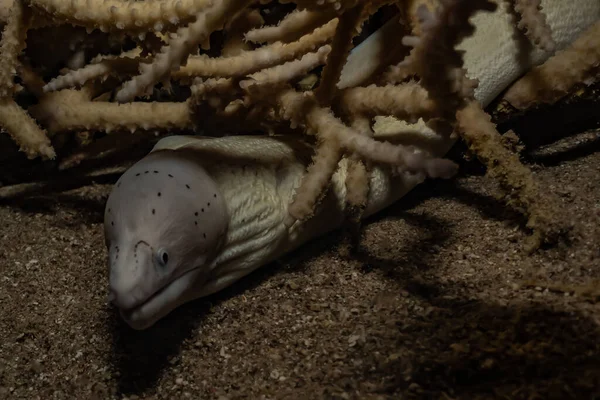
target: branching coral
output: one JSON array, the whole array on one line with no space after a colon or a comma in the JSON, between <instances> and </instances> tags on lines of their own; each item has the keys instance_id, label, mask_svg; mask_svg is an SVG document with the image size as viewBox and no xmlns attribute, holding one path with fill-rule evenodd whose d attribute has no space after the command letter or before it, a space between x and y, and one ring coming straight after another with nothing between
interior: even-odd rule
<instances>
[{"instance_id":1,"label":"branching coral","mask_svg":"<svg viewBox=\"0 0 600 400\"><path fill-rule=\"evenodd\" d=\"M31 11L20 1L15 0L9 12L8 20L2 33L2 38L0 42L0 126L8 131L24 152L31 158L41 155L47 158L55 158L55 153L46 134L26 112L16 104L13 98L15 87L13 79L18 65L18 57L26 45L25 39L32 19Z\"/></svg>"},{"instance_id":2,"label":"branching coral","mask_svg":"<svg viewBox=\"0 0 600 400\"><path fill-rule=\"evenodd\" d=\"M393 173L448 178L456 172L456 164L440 157L445 151L426 145L426 131L448 146L458 134L510 194L510 202L522 208L540 242L554 237L558 229L530 172L506 147L475 95L478 81L469 76L459 44L475 32L471 20L477 14L494 12L499 4L488 0L341 1L288 0L276 2L218 0L208 1L174 0L116 1L13 0L5 19L0 52L0 124L29 157L55 158L55 138L84 133L87 138L111 132L87 148L57 154L64 168L119 146L118 136L129 130L136 135L151 130L165 134L172 130L200 131L210 135L256 132L298 135L315 146L312 160L289 208L289 224L310 218L326 192L331 178L344 158L349 164L346 186L349 219L357 221L368 195L368 175L372 164L385 164ZM597 23L568 49L564 49L513 86L504 97L516 106L526 107L541 97L552 100L598 70L600 44ZM27 35L42 26L46 29L87 29L89 42L103 40L111 45L94 46L74 42L50 64L71 67L59 71L49 65L48 58L27 47ZM557 46L539 1L513 1L514 26L543 51L552 51ZM355 43L367 20L382 7L396 6L397 13L384 27L356 48ZM385 134L381 117L416 125L393 137ZM31 93L36 100L30 103L15 99L16 92ZM103 38L91 34L99 30Z\"/></svg>"},{"instance_id":3,"label":"branching coral","mask_svg":"<svg viewBox=\"0 0 600 400\"><path fill-rule=\"evenodd\" d=\"M522 110L540 103L554 103L566 94L575 84L594 78L594 74L598 74L600 66L600 22L597 22L576 40L571 47L559 52L542 65L534 67L530 72L517 82L504 94L503 99L509 102L512 106Z\"/></svg>"}]
</instances>

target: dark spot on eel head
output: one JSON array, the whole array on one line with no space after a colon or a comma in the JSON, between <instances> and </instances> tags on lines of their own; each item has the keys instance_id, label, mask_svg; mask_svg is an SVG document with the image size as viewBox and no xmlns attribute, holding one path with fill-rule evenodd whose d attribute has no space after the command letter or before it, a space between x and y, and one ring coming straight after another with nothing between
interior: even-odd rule
<instances>
[{"instance_id":1,"label":"dark spot on eel head","mask_svg":"<svg viewBox=\"0 0 600 400\"><path fill-rule=\"evenodd\" d=\"M194 225L198 225L198 222L197 221L193 222L196 224Z\"/></svg>"},{"instance_id":2,"label":"dark spot on eel head","mask_svg":"<svg viewBox=\"0 0 600 400\"><path fill-rule=\"evenodd\" d=\"M159 198L161 196L161 192L159 192L157 194Z\"/></svg>"},{"instance_id":3,"label":"dark spot on eel head","mask_svg":"<svg viewBox=\"0 0 600 400\"><path fill-rule=\"evenodd\" d=\"M143 172L146 174L147 174L150 172L148 171Z\"/></svg>"},{"instance_id":4,"label":"dark spot on eel head","mask_svg":"<svg viewBox=\"0 0 600 400\"><path fill-rule=\"evenodd\" d=\"M204 208L203 209L202 207L201 212L204 212Z\"/></svg>"},{"instance_id":5,"label":"dark spot on eel head","mask_svg":"<svg viewBox=\"0 0 600 400\"><path fill-rule=\"evenodd\" d=\"M203 238L207 239L206 238L206 233L203 233Z\"/></svg>"},{"instance_id":6,"label":"dark spot on eel head","mask_svg":"<svg viewBox=\"0 0 600 400\"><path fill-rule=\"evenodd\" d=\"M155 214L155 209L152 209L152 214Z\"/></svg>"},{"instance_id":7,"label":"dark spot on eel head","mask_svg":"<svg viewBox=\"0 0 600 400\"><path fill-rule=\"evenodd\" d=\"M186 188L190 189L190 187L187 183L186 186L185 184Z\"/></svg>"},{"instance_id":8,"label":"dark spot on eel head","mask_svg":"<svg viewBox=\"0 0 600 400\"><path fill-rule=\"evenodd\" d=\"M159 172L155 170L152 172L156 174Z\"/></svg>"},{"instance_id":9,"label":"dark spot on eel head","mask_svg":"<svg viewBox=\"0 0 600 400\"><path fill-rule=\"evenodd\" d=\"M114 221L111 221L111 226L114 226Z\"/></svg>"},{"instance_id":10,"label":"dark spot on eel head","mask_svg":"<svg viewBox=\"0 0 600 400\"><path fill-rule=\"evenodd\" d=\"M140 176L140 173L138 173L134 176Z\"/></svg>"},{"instance_id":11,"label":"dark spot on eel head","mask_svg":"<svg viewBox=\"0 0 600 400\"><path fill-rule=\"evenodd\" d=\"M197 216L200 214L197 212L195 212L194 215Z\"/></svg>"},{"instance_id":12,"label":"dark spot on eel head","mask_svg":"<svg viewBox=\"0 0 600 400\"><path fill-rule=\"evenodd\" d=\"M169 174L167 175L171 178L173 178L173 175Z\"/></svg>"}]
</instances>

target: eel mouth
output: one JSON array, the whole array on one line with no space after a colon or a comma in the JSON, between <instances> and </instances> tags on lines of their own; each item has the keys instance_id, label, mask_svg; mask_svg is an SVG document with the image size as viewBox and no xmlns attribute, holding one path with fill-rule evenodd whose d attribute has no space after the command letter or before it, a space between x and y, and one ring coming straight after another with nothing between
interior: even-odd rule
<instances>
[{"instance_id":1,"label":"eel mouth","mask_svg":"<svg viewBox=\"0 0 600 400\"><path fill-rule=\"evenodd\" d=\"M182 296L189 288L191 283L195 283L195 278L191 278L187 284L180 285L181 281L192 274L196 273L202 268L199 266L186 271L173 279L148 296L135 303L135 305L128 308L118 307L121 316L129 325L135 329L144 329L150 326L163 315L169 312L177 306ZM168 299L161 301L162 297L168 297Z\"/></svg>"}]
</instances>

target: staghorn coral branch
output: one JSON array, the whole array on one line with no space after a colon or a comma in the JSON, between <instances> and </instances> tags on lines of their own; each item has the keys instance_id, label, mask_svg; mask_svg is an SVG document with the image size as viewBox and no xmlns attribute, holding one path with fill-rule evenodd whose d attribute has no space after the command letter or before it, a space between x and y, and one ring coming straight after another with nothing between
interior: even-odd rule
<instances>
[{"instance_id":1,"label":"staghorn coral branch","mask_svg":"<svg viewBox=\"0 0 600 400\"><path fill-rule=\"evenodd\" d=\"M234 56L212 58L204 55L198 56L190 56L187 60L187 64L171 74L173 79L182 80L188 80L194 77L237 77L251 74L257 71L292 60L313 50L330 40L334 33L337 25L337 18L324 26L318 28L311 34L302 37L299 41L287 44L276 43L254 50L246 51ZM73 86L77 84L81 85L90 80L106 76L111 73L129 74L137 67L152 62L150 57L137 57L139 50L135 49L117 56L106 56L101 58L96 62L77 70L71 71L53 79L44 87L45 91L53 91Z\"/></svg>"},{"instance_id":2,"label":"staghorn coral branch","mask_svg":"<svg viewBox=\"0 0 600 400\"><path fill-rule=\"evenodd\" d=\"M369 179L368 172L364 163L358 158L350 158L348 168L347 175L345 183L346 187L346 201L349 208L350 217L355 219L357 223L360 219L360 212L367 205L369 190Z\"/></svg>"},{"instance_id":3,"label":"staghorn coral branch","mask_svg":"<svg viewBox=\"0 0 600 400\"><path fill-rule=\"evenodd\" d=\"M392 79L388 70L398 68L395 64L404 59L408 54L410 49L403 45L398 38L410 34L410 26L397 16L392 18L377 31L371 35L366 39L357 47L355 52L350 54L342 70L342 76L338 86L341 89L377 82L384 84L389 83L397 83L404 79Z\"/></svg>"},{"instance_id":4,"label":"staghorn coral branch","mask_svg":"<svg viewBox=\"0 0 600 400\"><path fill-rule=\"evenodd\" d=\"M194 84L191 88L191 96L189 100L189 108L195 113L203 117L200 113L193 111L199 109L205 105L223 112L226 106L237 99L239 88L235 86L235 82L230 78L211 78L204 80L197 78Z\"/></svg>"},{"instance_id":5,"label":"staghorn coral branch","mask_svg":"<svg viewBox=\"0 0 600 400\"><path fill-rule=\"evenodd\" d=\"M409 82L399 85L390 85L382 86L370 85L367 87L357 87L346 89L341 92L339 102L347 115L367 115L371 117L378 115L392 115L399 119L405 120L409 122L415 122L420 118L428 119L434 116L435 110L435 103L429 99L427 91L416 82Z\"/></svg>"},{"instance_id":6,"label":"staghorn coral branch","mask_svg":"<svg viewBox=\"0 0 600 400\"><path fill-rule=\"evenodd\" d=\"M143 32L153 30L159 32L167 28L191 21L200 12L211 4L211 0L146 0L142 2L115 0L104 0L99 2L82 0L28 0L32 6L39 11L45 12L54 19L60 22L93 29L99 29L104 32L111 31L120 31Z\"/></svg>"},{"instance_id":7,"label":"staghorn coral branch","mask_svg":"<svg viewBox=\"0 0 600 400\"><path fill-rule=\"evenodd\" d=\"M258 28L251 30L245 34L245 40L257 43L272 43L277 42L287 43L299 40L303 36L323 25L335 18L336 13L332 12L301 10L296 9L290 13L276 26L269 26Z\"/></svg>"},{"instance_id":8,"label":"staghorn coral branch","mask_svg":"<svg viewBox=\"0 0 600 400\"><path fill-rule=\"evenodd\" d=\"M331 135L323 134L321 141L317 146L313 159L301 181L294 198L288 209L289 217L286 222L286 226L290 226L295 220L304 221L312 216L317 204L321 201L325 194L325 190L329 185L332 177L338 167L338 163L342 155L342 151L339 142L335 136Z\"/></svg>"},{"instance_id":9,"label":"staghorn coral branch","mask_svg":"<svg viewBox=\"0 0 600 400\"><path fill-rule=\"evenodd\" d=\"M62 91L50 93L43 97L37 105L31 107L31 112L48 126L51 131L86 130L103 130L107 132L120 129L126 129L131 131L157 129L185 129L193 126L189 113L188 103L145 102L132 104L121 104L97 101L97 102L90 101L86 93L68 89Z\"/></svg>"},{"instance_id":10,"label":"staghorn coral branch","mask_svg":"<svg viewBox=\"0 0 600 400\"><path fill-rule=\"evenodd\" d=\"M221 56L234 56L239 54L244 51L248 51L252 49L251 44L246 41L244 35L247 30L264 24L264 20L259 11L255 9L246 9L228 24L225 29L226 35L221 51Z\"/></svg>"},{"instance_id":11,"label":"staghorn coral branch","mask_svg":"<svg viewBox=\"0 0 600 400\"><path fill-rule=\"evenodd\" d=\"M509 88L503 96L503 100L507 101L514 107L521 110L543 103L550 104L557 101L579 82L583 81L592 71L600 65L600 21L589 28L568 48L551 57L543 64L534 68Z\"/></svg>"},{"instance_id":12,"label":"staghorn coral branch","mask_svg":"<svg viewBox=\"0 0 600 400\"><path fill-rule=\"evenodd\" d=\"M318 49L317 52L307 53L298 60L293 60L277 66L265 69L250 75L245 79L239 82L239 86L247 93L253 97L255 97L261 93L265 95L272 93L277 86L282 86L286 84L322 64L324 64L331 50L331 46L325 45Z\"/></svg>"},{"instance_id":13,"label":"staghorn coral branch","mask_svg":"<svg viewBox=\"0 0 600 400\"><path fill-rule=\"evenodd\" d=\"M336 28L336 32L333 39L332 44L333 51L328 58L328 62L325 66L321 75L321 82L315 93L318 102L322 105L329 105L337 92L337 84L339 80L343 66L351 49L353 37L360 32L359 28L364 17L362 13L364 6L360 4L348 10L339 17L339 22Z\"/></svg>"},{"instance_id":14,"label":"staghorn coral branch","mask_svg":"<svg viewBox=\"0 0 600 400\"><path fill-rule=\"evenodd\" d=\"M408 58L401 63L401 67L408 67L413 71L417 71L420 78L420 83L428 92L430 97L436 104L442 118L450 122L454 120L454 112L464 105L465 100L473 97L474 82L467 80L464 73L462 54L454 48L460 41L474 32L474 26L469 22L469 18L476 12L483 11L491 12L496 10L498 5L487 0L447 0L434 12L430 12L424 4L417 9L417 15L420 20L422 33L418 36L407 36L403 38L403 44L413 47Z\"/></svg>"},{"instance_id":15,"label":"staghorn coral branch","mask_svg":"<svg viewBox=\"0 0 600 400\"><path fill-rule=\"evenodd\" d=\"M309 133L335 137L346 151L352 152L372 161L400 166L411 172L424 172L431 177L451 177L455 172L455 164L447 160L434 158L430 160L422 153L418 154L409 150L403 146L397 146L387 142L379 142L357 132L347 126L334 116L331 110L318 106L312 94L308 93L299 93L293 90L288 90L281 93L277 99L282 111L282 116L294 124L306 124Z\"/></svg>"},{"instance_id":16,"label":"staghorn coral branch","mask_svg":"<svg viewBox=\"0 0 600 400\"><path fill-rule=\"evenodd\" d=\"M347 212L350 222L358 228L363 210L367 203L369 191L369 175L365 164L355 152L348 159L348 165L347 174L345 182L346 190L346 201L348 209ZM369 137L373 137L374 133L371 127L370 120L365 117L354 117L350 127L363 135Z\"/></svg>"},{"instance_id":17,"label":"staghorn coral branch","mask_svg":"<svg viewBox=\"0 0 600 400\"><path fill-rule=\"evenodd\" d=\"M0 43L0 97L12 96L12 91L14 87L13 79L16 73L18 66L18 57L25 47L27 32L31 22L31 11L25 5L22 0L14 0L10 12L8 22L5 26L2 35Z\"/></svg>"},{"instance_id":18,"label":"staghorn coral branch","mask_svg":"<svg viewBox=\"0 0 600 400\"><path fill-rule=\"evenodd\" d=\"M204 55L189 58L186 65L171 75L178 79L200 76L205 77L225 77L242 76L295 59L326 44L334 34L338 21L335 19L316 29L310 34L304 36L295 42L285 44L277 43L261 47L255 50L244 52L237 56L212 58Z\"/></svg>"},{"instance_id":19,"label":"staghorn coral branch","mask_svg":"<svg viewBox=\"0 0 600 400\"><path fill-rule=\"evenodd\" d=\"M322 197L323 182L329 182L328 178L335 170L331 170L331 165L337 165L341 153L332 150L338 147L331 143L339 143L339 148L350 153L354 153L367 160L379 163L390 164L405 171L421 174L431 177L439 177L448 178L454 175L456 171L456 165L448 160L428 157L424 152L412 151L402 145L395 145L385 142L379 142L352 129L345 125L332 114L331 110L319 106L312 93L299 93L293 90L285 90L277 98L278 107L282 117L288 120L294 125L305 125L308 133L315 134L323 140L322 144L317 149L318 158L314 159L314 165L304 179L303 191L290 206L290 219L288 224L297 219L301 220L310 216L305 214L307 210L314 209L313 205ZM330 149L321 149L324 145Z\"/></svg>"},{"instance_id":20,"label":"staghorn coral branch","mask_svg":"<svg viewBox=\"0 0 600 400\"><path fill-rule=\"evenodd\" d=\"M211 78L204 80L200 78L196 78L194 84L191 88L192 92L192 98L196 97L199 99L206 99L206 95L225 95L235 90L234 83L233 79L227 78Z\"/></svg>"},{"instance_id":21,"label":"staghorn coral branch","mask_svg":"<svg viewBox=\"0 0 600 400\"><path fill-rule=\"evenodd\" d=\"M530 41L544 50L550 52L554 51L556 44L553 39L551 30L546 21L545 15L541 11L541 0L514 0L515 3L514 8L521 18L517 25L519 29L525 32Z\"/></svg>"},{"instance_id":22,"label":"staghorn coral branch","mask_svg":"<svg viewBox=\"0 0 600 400\"><path fill-rule=\"evenodd\" d=\"M4 0L0 1L0 24L6 24L8 20L14 0Z\"/></svg>"},{"instance_id":23,"label":"staghorn coral branch","mask_svg":"<svg viewBox=\"0 0 600 400\"><path fill-rule=\"evenodd\" d=\"M45 83L41 77L27 64L21 63L18 67L18 73L21 79L26 87L31 92L38 98L43 96L44 94L43 88Z\"/></svg>"},{"instance_id":24,"label":"staghorn coral branch","mask_svg":"<svg viewBox=\"0 0 600 400\"><path fill-rule=\"evenodd\" d=\"M9 19L2 34L2 38L0 42L0 125L13 139L19 145L19 149L30 159L40 156L44 159L54 159L56 155L51 143L44 129L40 128L36 122L13 99L14 84L13 79L18 69L22 69L18 59L20 54L26 46L27 31L32 20L32 13L21 0L14 0L9 14ZM25 74L29 81L36 82L32 74Z\"/></svg>"},{"instance_id":25,"label":"staghorn coral branch","mask_svg":"<svg viewBox=\"0 0 600 400\"><path fill-rule=\"evenodd\" d=\"M30 160L40 155L44 159L54 159L56 155L48 137L47 136L45 130L41 129L33 119L20 107L14 101L11 97L0 98L0 126L6 130L20 147L20 150L24 152Z\"/></svg>"},{"instance_id":26,"label":"staghorn coral branch","mask_svg":"<svg viewBox=\"0 0 600 400\"><path fill-rule=\"evenodd\" d=\"M271 132L276 128L269 124L276 123L270 115L270 108L265 104L253 104L254 97L245 101L239 98L243 93L236 81L231 78L211 78L204 80L197 78L191 88L192 94L189 100L191 119L198 120L198 124L206 130L213 130L222 134L222 129L232 129L238 133L257 130ZM252 96L262 92L258 83L252 90Z\"/></svg>"},{"instance_id":27,"label":"staghorn coral branch","mask_svg":"<svg viewBox=\"0 0 600 400\"><path fill-rule=\"evenodd\" d=\"M502 143L502 136L498 134L490 116L483 111L478 103L473 101L457 112L457 118L461 135L469 147L488 168L487 173L498 181L506 193L509 205L513 205L527 215L528 219L527 226L535 232L528 247L530 251L537 248L543 243L555 241L563 231L563 226L557 222L558 210L554 209L554 202L549 193L541 195L541 191L530 170L519 162L518 156L504 147Z\"/></svg>"},{"instance_id":28,"label":"staghorn coral branch","mask_svg":"<svg viewBox=\"0 0 600 400\"><path fill-rule=\"evenodd\" d=\"M80 86L93 79L104 78L111 74L134 73L138 66L140 59L139 57L142 52L142 48L137 48L117 56L106 56L100 57L89 64L81 68L64 73L64 74L49 81L42 89L46 92L50 92L71 87Z\"/></svg>"},{"instance_id":29,"label":"staghorn coral branch","mask_svg":"<svg viewBox=\"0 0 600 400\"><path fill-rule=\"evenodd\" d=\"M168 46L162 48L161 52L156 56L151 64L141 64L141 74L126 82L116 96L116 100L121 103L131 101L135 97L145 92L150 87L164 78L173 70L177 70L197 45L206 40L211 33L222 28L227 20L233 18L254 0L224 0L212 4L198 14L195 21L185 27L178 30L178 36L169 42Z\"/></svg>"}]
</instances>

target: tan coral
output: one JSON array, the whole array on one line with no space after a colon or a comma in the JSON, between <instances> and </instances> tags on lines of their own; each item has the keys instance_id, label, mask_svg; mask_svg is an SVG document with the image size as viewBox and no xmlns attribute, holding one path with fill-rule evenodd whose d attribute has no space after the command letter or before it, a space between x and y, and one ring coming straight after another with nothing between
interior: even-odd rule
<instances>
[{"instance_id":1,"label":"tan coral","mask_svg":"<svg viewBox=\"0 0 600 400\"><path fill-rule=\"evenodd\" d=\"M398 85L388 85L382 86L370 85L366 87L356 87L343 90L340 96L340 103L347 115L360 115L372 117L379 115L395 116L397 118L411 122L415 122L420 118L430 119L434 114L435 110L435 104L430 98L426 90L420 85L414 82L409 82Z\"/></svg>"},{"instance_id":2,"label":"tan coral","mask_svg":"<svg viewBox=\"0 0 600 400\"><path fill-rule=\"evenodd\" d=\"M456 172L456 165L449 161L428 156L426 153L414 151L401 145L394 145L390 143L375 141L370 137L362 134L345 125L331 113L331 110L319 106L313 95L305 93L298 93L292 90L285 90L277 99L277 104L283 118L290 121L294 125L305 125L308 133L317 135L323 141L318 147L314 161L301 185L300 196L295 198L289 210L291 218L289 224L296 220L302 220L309 217L308 210L313 210L315 205L322 196L328 182L336 167L343 150L375 162L388 164L406 171L417 173L422 173L430 177L450 177Z\"/></svg>"},{"instance_id":3,"label":"tan coral","mask_svg":"<svg viewBox=\"0 0 600 400\"><path fill-rule=\"evenodd\" d=\"M364 5L360 4L349 9L339 17L335 35L332 40L332 44L333 52L328 56L328 61L321 74L321 81L319 86L315 91L316 98L321 105L330 105L332 100L337 95L337 84L340 78L343 67L352 47L352 39L360 32L362 23L369 15L363 15Z\"/></svg>"},{"instance_id":4,"label":"tan coral","mask_svg":"<svg viewBox=\"0 0 600 400\"><path fill-rule=\"evenodd\" d=\"M336 17L336 12L327 12L303 10L296 9L282 19L277 26L269 26L253 29L246 33L245 38L249 41L257 43L269 43L278 42L287 43L299 40L303 36L308 34Z\"/></svg>"},{"instance_id":5,"label":"tan coral","mask_svg":"<svg viewBox=\"0 0 600 400\"><path fill-rule=\"evenodd\" d=\"M541 48L546 51L553 51L556 45L552 37L551 29L550 28L546 21L545 15L542 11L541 6L541 0L515 0L515 10L519 13L521 18L517 26L522 30L524 30L530 41Z\"/></svg>"},{"instance_id":6,"label":"tan coral","mask_svg":"<svg viewBox=\"0 0 600 400\"><path fill-rule=\"evenodd\" d=\"M484 0L463 1L451 0L370 1L352 0L283 0L298 7L270 26L263 26L262 6L277 9L277 2L164 0L87 2L82 0L31 0L27 3L34 21L45 21L51 33L68 23L79 27L83 42L104 39L110 49L100 46L88 55L78 39L64 44L69 50L43 55L41 69L19 64L19 57L42 53L42 47L25 52L24 34L28 30L27 12L8 20L2 55L5 60L0 87L9 98L15 69L25 87L18 90L35 95L37 105L3 100L2 125L28 155L54 156L46 130L56 142L74 135L76 143L92 140L94 131L115 132L70 158L64 153L61 165L72 166L86 158L102 157L126 129L137 133L153 129L167 135L171 129L187 129L189 133L206 132L218 135L256 131L266 134L300 135L314 146L313 158L290 210L290 219L308 219L326 193L330 180L340 163L348 166L345 184L350 219L356 220L369 192L369 170L378 163L398 173L410 172L419 176L451 176L455 165L434 155L458 133L490 168L491 174L509 186L534 228L541 236L551 236L553 222L540 217L545 206L531 200L539 188L532 184L522 191L522 182L533 182L531 174L515 156L501 149L500 136L481 108L475 104L476 83L465 74L462 52L456 50L458 43L474 33L469 21L478 12L490 12L497 4ZM506 95L516 103L518 87L526 85L524 106L567 90L597 68L598 35L592 30L570 49L558 54L534 72L552 87L550 95L529 84L527 76ZM545 20L545 9L537 1L515 1L515 17L510 24L523 30L533 43L545 48L553 46L549 21L556 21L556 14ZM382 29L354 49L354 39L369 16L385 4L396 5L399 11ZM50 70L60 75L43 84L39 75ZM115 39L128 39L128 48L115 47ZM72 70L57 72L52 67L67 64ZM565 59L576 60L577 65L565 63ZM582 0L592 10L593 3Z\"/></svg>"},{"instance_id":7,"label":"tan coral","mask_svg":"<svg viewBox=\"0 0 600 400\"><path fill-rule=\"evenodd\" d=\"M141 74L126 82L116 96L118 102L130 102L136 96L143 94L153 85L162 79L173 70L177 70L190 54L195 46L206 40L211 33L223 27L227 19L237 14L251 2L250 0L235 1L231 0L224 0L220 2L211 4L205 9L199 12L195 21L183 28L179 29L177 38L171 40L167 47L163 47L151 64L141 64Z\"/></svg>"},{"instance_id":8,"label":"tan coral","mask_svg":"<svg viewBox=\"0 0 600 400\"><path fill-rule=\"evenodd\" d=\"M7 130L24 153L31 159L40 155L46 159L54 159L56 154L45 131L39 127L36 123L22 108L17 105L11 97L0 98L0 126Z\"/></svg>"},{"instance_id":9,"label":"tan coral","mask_svg":"<svg viewBox=\"0 0 600 400\"><path fill-rule=\"evenodd\" d=\"M20 65L18 59L26 44L25 40L32 16L30 11L21 0L15 0L10 9L8 22L5 26L0 43L0 126L10 134L20 148L30 159L41 156L45 159L54 159L56 154L44 129L40 128L36 122L13 100L13 92L15 88L13 79Z\"/></svg>"},{"instance_id":10,"label":"tan coral","mask_svg":"<svg viewBox=\"0 0 600 400\"><path fill-rule=\"evenodd\" d=\"M275 87L286 84L294 79L306 74L310 70L325 63L328 56L331 50L331 46L326 45L321 47L316 52L304 54L300 59L291 61L269 68L264 69L258 72L249 75L244 79L239 82L239 86L245 91L253 97L257 96L257 90L267 95L272 92Z\"/></svg>"},{"instance_id":11,"label":"tan coral","mask_svg":"<svg viewBox=\"0 0 600 400\"><path fill-rule=\"evenodd\" d=\"M78 130L103 130L107 132L117 129L137 130L162 129L180 129L191 128L192 124L187 103L168 103L146 102L131 104L122 104L99 101L95 102L91 101L86 93L73 90L67 89L48 94L43 97L38 105L32 106L31 111L53 131Z\"/></svg>"},{"instance_id":12,"label":"tan coral","mask_svg":"<svg viewBox=\"0 0 600 400\"><path fill-rule=\"evenodd\" d=\"M66 72L60 76L53 79L46 84L43 89L48 92L66 88L80 86L94 79L102 78L106 78L112 73L120 73L127 72L134 73L139 63L139 57L143 49L137 48L117 56L102 56L93 61L89 64L81 68Z\"/></svg>"},{"instance_id":13,"label":"tan coral","mask_svg":"<svg viewBox=\"0 0 600 400\"><path fill-rule=\"evenodd\" d=\"M9 18L10 11L15 0L1 0L0 3L0 24L6 24Z\"/></svg>"},{"instance_id":14,"label":"tan coral","mask_svg":"<svg viewBox=\"0 0 600 400\"><path fill-rule=\"evenodd\" d=\"M12 90L14 86L13 79L16 73L16 69L18 65L18 57L25 47L25 43L28 28L31 21L31 13L22 0L15 0L10 10L8 23L5 25L0 43L0 97L12 96Z\"/></svg>"},{"instance_id":15,"label":"tan coral","mask_svg":"<svg viewBox=\"0 0 600 400\"><path fill-rule=\"evenodd\" d=\"M513 107L523 110L538 104L555 102L568 93L576 84L584 81L596 69L600 66L600 22L597 23L585 31L569 48L559 52L547 60L544 64L533 69L509 88L503 96L504 100L508 101Z\"/></svg>"},{"instance_id":16,"label":"tan coral","mask_svg":"<svg viewBox=\"0 0 600 400\"><path fill-rule=\"evenodd\" d=\"M181 78L195 76L209 77L218 76L242 76L266 68L289 61L317 49L330 41L334 34L338 21L334 19L294 42L284 44L277 42L271 45L264 46L255 50L244 52L236 56L212 58L204 55L189 58L186 64L172 74L174 78Z\"/></svg>"},{"instance_id":17,"label":"tan coral","mask_svg":"<svg viewBox=\"0 0 600 400\"><path fill-rule=\"evenodd\" d=\"M193 19L195 15L212 3L208 0L144 0L143 2L112 0L97 2L82 0L30 0L31 6L38 10L43 11L56 20L91 29L97 28L103 31L118 30L137 32L152 30L159 32L168 27L188 22Z\"/></svg>"},{"instance_id":18,"label":"tan coral","mask_svg":"<svg viewBox=\"0 0 600 400\"><path fill-rule=\"evenodd\" d=\"M264 20L259 11L255 9L246 9L230 22L226 26L224 30L226 36L221 51L222 56L234 56L239 54L243 51L251 50L251 46L245 39L245 34L248 30L264 24Z\"/></svg>"},{"instance_id":19,"label":"tan coral","mask_svg":"<svg viewBox=\"0 0 600 400\"><path fill-rule=\"evenodd\" d=\"M499 135L489 117L476 102L471 102L458 112L458 120L462 135L472 151L489 167L487 173L496 179L504 189L509 203L526 214L528 218L528 225L534 232L534 236L530 238L528 249L532 250L547 242L554 242L561 233L564 228L558 220L557 215L559 215L556 205L549 193L541 195L542 191L529 169L519 162L518 155L505 148L502 142L502 136Z\"/></svg>"}]
</instances>

